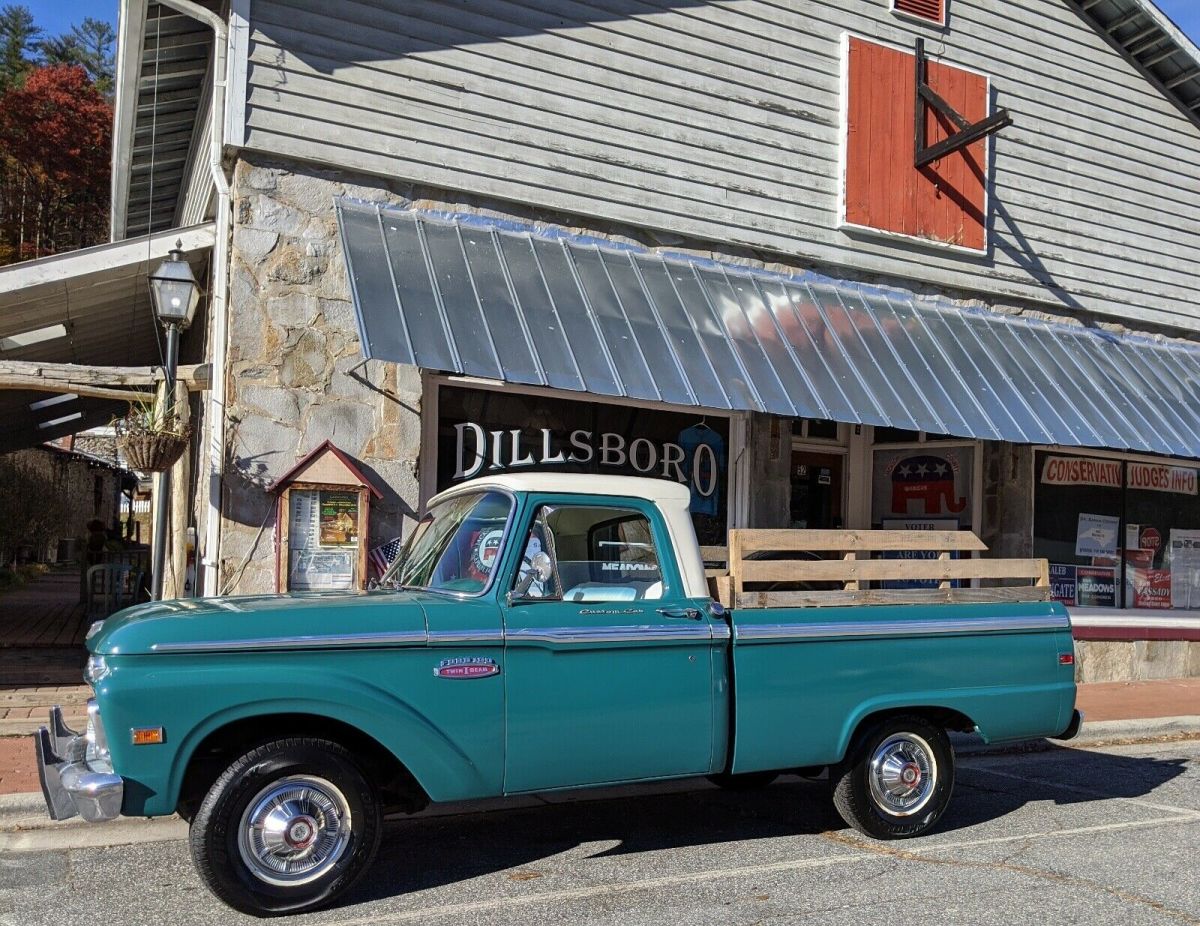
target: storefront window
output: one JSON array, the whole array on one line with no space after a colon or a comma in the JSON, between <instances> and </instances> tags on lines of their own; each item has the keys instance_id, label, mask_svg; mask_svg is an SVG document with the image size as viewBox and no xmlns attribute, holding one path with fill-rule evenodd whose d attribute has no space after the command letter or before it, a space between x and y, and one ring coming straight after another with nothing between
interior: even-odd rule
<instances>
[{"instance_id":1,"label":"storefront window","mask_svg":"<svg viewBox=\"0 0 1200 926\"><path fill-rule=\"evenodd\" d=\"M727 524L729 423L727 418L529 395L510 389L499 391L442 386L439 390L437 480L438 491L469 479L504 472L537 470L634 475L668 479L688 485L691 491L691 513L701 545L725 545Z\"/></svg>"},{"instance_id":2,"label":"storefront window","mask_svg":"<svg viewBox=\"0 0 1200 926\"><path fill-rule=\"evenodd\" d=\"M872 507L872 523L875 528L904 529L973 530L975 447L969 446L922 445L917 447L876 449L874 453Z\"/></svg>"},{"instance_id":3,"label":"storefront window","mask_svg":"<svg viewBox=\"0 0 1200 926\"><path fill-rule=\"evenodd\" d=\"M1197 492L1197 468L1168 462L1142 461L1040 452L1035 455L1034 554L1049 559L1054 600L1081 607L1153 609L1200 608L1200 496Z\"/></svg>"},{"instance_id":4,"label":"storefront window","mask_svg":"<svg viewBox=\"0 0 1200 926\"><path fill-rule=\"evenodd\" d=\"M872 524L875 528L891 530L973 530L975 451L974 445L951 446L918 444L910 447L885 447L874 450L872 505ZM883 583L885 588L930 588L938 586L936 581L910 580ZM889 558L928 559L939 555L929 551L892 551L880 555ZM883 429L876 428L876 439Z\"/></svg>"}]
</instances>

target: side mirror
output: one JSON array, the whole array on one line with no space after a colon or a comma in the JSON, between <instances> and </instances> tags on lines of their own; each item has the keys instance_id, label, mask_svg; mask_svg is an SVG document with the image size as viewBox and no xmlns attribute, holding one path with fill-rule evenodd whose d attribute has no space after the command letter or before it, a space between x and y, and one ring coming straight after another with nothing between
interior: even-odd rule
<instances>
[{"instance_id":1,"label":"side mirror","mask_svg":"<svg viewBox=\"0 0 1200 926\"><path fill-rule=\"evenodd\" d=\"M548 581L553 576L553 565L549 555L543 551L539 551L533 555L530 561L533 573L535 573L538 580L542 582Z\"/></svg>"},{"instance_id":2,"label":"side mirror","mask_svg":"<svg viewBox=\"0 0 1200 926\"><path fill-rule=\"evenodd\" d=\"M507 594L506 599L510 607L514 601L523 600L538 601L547 599L541 596L532 598L528 597L528 592L535 580L544 583L550 580L553 575L553 563L549 555L543 551L538 551L529 560L529 569L522 576L514 588Z\"/></svg>"}]
</instances>

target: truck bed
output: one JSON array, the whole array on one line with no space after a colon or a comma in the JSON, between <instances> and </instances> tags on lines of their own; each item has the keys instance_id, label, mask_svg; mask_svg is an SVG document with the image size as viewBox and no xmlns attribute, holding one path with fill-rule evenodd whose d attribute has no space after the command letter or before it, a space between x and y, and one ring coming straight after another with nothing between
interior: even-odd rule
<instances>
[{"instance_id":1,"label":"truck bed","mask_svg":"<svg viewBox=\"0 0 1200 926\"><path fill-rule=\"evenodd\" d=\"M988 547L971 531L813 530L777 530L731 529L728 547L702 547L704 561L717 567L706 569L713 595L727 608L792 608L945 603L989 603L1047 601L1051 595L1047 561L1043 559L1000 559L979 557Z\"/></svg>"}]
</instances>

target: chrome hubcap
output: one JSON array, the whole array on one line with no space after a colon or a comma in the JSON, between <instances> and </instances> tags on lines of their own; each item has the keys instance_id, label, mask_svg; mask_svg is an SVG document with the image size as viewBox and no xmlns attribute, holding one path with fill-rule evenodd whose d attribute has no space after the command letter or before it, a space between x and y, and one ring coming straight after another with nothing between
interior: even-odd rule
<instances>
[{"instance_id":1,"label":"chrome hubcap","mask_svg":"<svg viewBox=\"0 0 1200 926\"><path fill-rule=\"evenodd\" d=\"M346 850L352 830L351 814L345 797L339 789L327 780L308 776L292 776L276 781L259 792L248 804L239 827L238 848L243 861L254 876L265 883L283 886L294 886L312 881L320 877L336 864Z\"/></svg>"},{"instance_id":2,"label":"chrome hubcap","mask_svg":"<svg viewBox=\"0 0 1200 926\"><path fill-rule=\"evenodd\" d=\"M869 778L871 796L880 809L892 816L910 816L920 811L931 800L937 781L937 764L932 747L926 740L912 733L897 733L886 738L876 749L870 763Z\"/></svg>"}]
</instances>

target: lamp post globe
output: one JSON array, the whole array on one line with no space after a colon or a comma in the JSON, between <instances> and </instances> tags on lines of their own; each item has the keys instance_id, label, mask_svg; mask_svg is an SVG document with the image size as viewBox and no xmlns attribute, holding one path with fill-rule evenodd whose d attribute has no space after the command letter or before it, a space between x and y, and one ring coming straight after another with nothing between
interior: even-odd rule
<instances>
[{"instance_id":1,"label":"lamp post globe","mask_svg":"<svg viewBox=\"0 0 1200 926\"><path fill-rule=\"evenodd\" d=\"M175 325L182 329L188 328L192 322L200 297L200 289L180 247L181 242L177 242L176 248L171 250L167 259L163 261L149 278L150 290L156 318L165 326Z\"/></svg>"}]
</instances>

